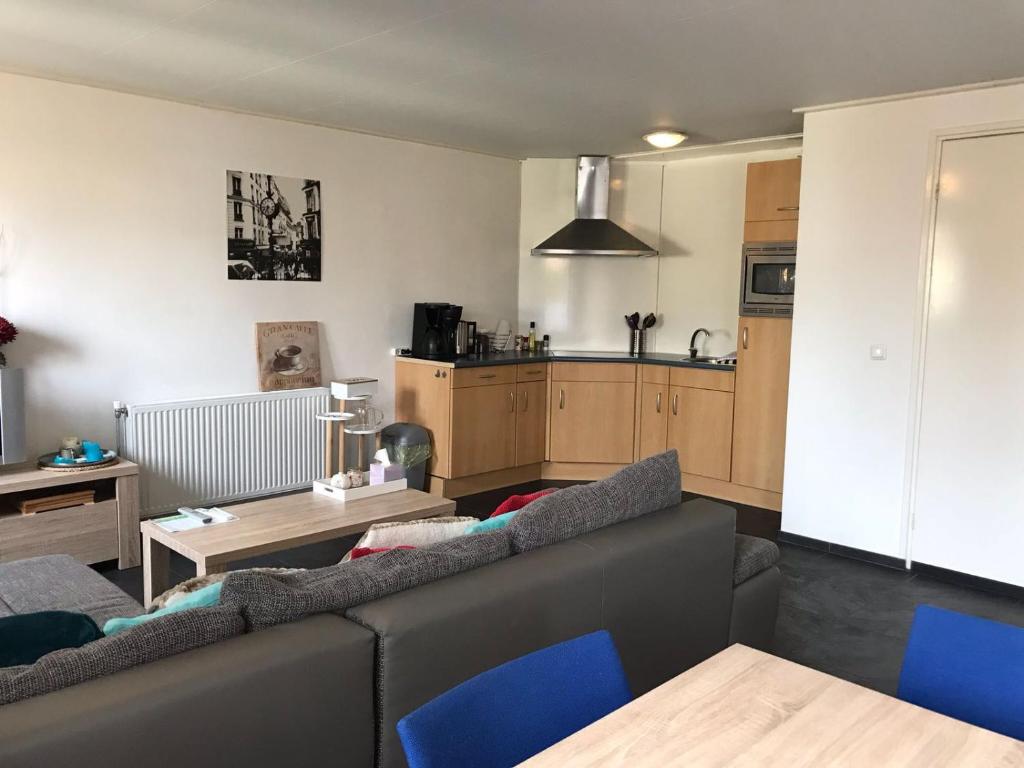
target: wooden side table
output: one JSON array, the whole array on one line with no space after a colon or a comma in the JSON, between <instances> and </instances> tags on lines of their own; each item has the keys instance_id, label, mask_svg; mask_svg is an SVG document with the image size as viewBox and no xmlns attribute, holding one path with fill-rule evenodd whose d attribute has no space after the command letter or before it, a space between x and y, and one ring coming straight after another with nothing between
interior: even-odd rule
<instances>
[{"instance_id":1,"label":"wooden side table","mask_svg":"<svg viewBox=\"0 0 1024 768\"><path fill-rule=\"evenodd\" d=\"M49 554L68 554L87 564L117 559L120 570L137 566L141 563L139 528L139 466L122 458L116 464L91 470L65 473L32 468L0 472L0 563ZM18 500L35 496L48 489L62 491L95 490L95 503L25 515L15 507Z\"/></svg>"}]
</instances>

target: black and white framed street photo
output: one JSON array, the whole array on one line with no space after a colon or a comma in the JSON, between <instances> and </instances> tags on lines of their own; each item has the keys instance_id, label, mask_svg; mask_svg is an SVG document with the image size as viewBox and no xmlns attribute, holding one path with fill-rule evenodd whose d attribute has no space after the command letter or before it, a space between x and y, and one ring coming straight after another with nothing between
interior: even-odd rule
<instances>
[{"instance_id":1,"label":"black and white framed street photo","mask_svg":"<svg viewBox=\"0 0 1024 768\"><path fill-rule=\"evenodd\" d=\"M228 170L226 174L227 192L227 222L228 280L268 280L321 281L321 212L320 181L252 172Z\"/></svg>"}]
</instances>

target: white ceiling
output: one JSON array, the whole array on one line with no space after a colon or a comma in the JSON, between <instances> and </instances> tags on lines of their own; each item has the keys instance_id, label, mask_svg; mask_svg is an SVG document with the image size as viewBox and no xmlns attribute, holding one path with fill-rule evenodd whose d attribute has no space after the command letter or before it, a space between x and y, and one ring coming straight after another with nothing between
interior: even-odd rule
<instances>
[{"instance_id":1,"label":"white ceiling","mask_svg":"<svg viewBox=\"0 0 1024 768\"><path fill-rule=\"evenodd\" d=\"M620 154L644 149L640 135L654 126L680 126L701 143L789 133L801 129L794 107L1024 75L1024 1L1015 0L0 0L0 70L26 73L203 104L516 157L571 156L581 153Z\"/></svg>"}]
</instances>

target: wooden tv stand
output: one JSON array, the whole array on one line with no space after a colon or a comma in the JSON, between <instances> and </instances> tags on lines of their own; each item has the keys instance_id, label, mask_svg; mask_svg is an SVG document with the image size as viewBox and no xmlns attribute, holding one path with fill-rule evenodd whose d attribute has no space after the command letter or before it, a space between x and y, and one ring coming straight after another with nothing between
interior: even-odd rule
<instances>
[{"instance_id":1,"label":"wooden tv stand","mask_svg":"<svg viewBox=\"0 0 1024 768\"><path fill-rule=\"evenodd\" d=\"M23 468L0 472L0 563L49 554L68 554L87 564L117 559L120 569L138 566L141 561L139 522L139 504L138 465L121 458L117 464L91 470L63 473L34 468ZM16 507L19 500L45 494L50 488L56 492L86 489L96 491L94 503L26 515L21 514Z\"/></svg>"}]
</instances>

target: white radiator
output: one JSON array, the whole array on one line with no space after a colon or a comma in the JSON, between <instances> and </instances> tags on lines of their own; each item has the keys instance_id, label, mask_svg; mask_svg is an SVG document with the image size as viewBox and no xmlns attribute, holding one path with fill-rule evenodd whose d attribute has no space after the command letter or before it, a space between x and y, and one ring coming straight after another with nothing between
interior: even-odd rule
<instances>
[{"instance_id":1,"label":"white radiator","mask_svg":"<svg viewBox=\"0 0 1024 768\"><path fill-rule=\"evenodd\" d=\"M115 403L119 454L140 465L141 516L152 516L182 506L205 506L309 487L321 474L324 458L324 429L314 416L329 410L329 390L323 387L288 391L127 406Z\"/></svg>"}]
</instances>

